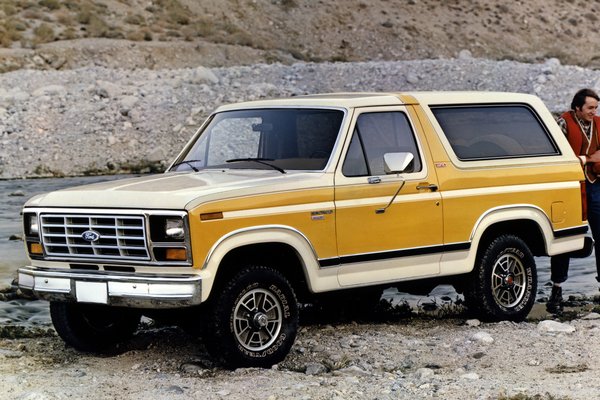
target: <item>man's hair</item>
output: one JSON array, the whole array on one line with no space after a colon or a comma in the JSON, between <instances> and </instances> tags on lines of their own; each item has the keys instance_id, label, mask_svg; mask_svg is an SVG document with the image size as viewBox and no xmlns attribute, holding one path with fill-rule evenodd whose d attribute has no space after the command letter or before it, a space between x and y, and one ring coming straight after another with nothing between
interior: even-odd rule
<instances>
[{"instance_id":1,"label":"man's hair","mask_svg":"<svg viewBox=\"0 0 600 400\"><path fill-rule=\"evenodd\" d=\"M571 103L571 110L575 110L582 107L585 103L587 97L591 97L600 102L600 98L597 93L593 89L585 88L580 90L575 94Z\"/></svg>"}]
</instances>

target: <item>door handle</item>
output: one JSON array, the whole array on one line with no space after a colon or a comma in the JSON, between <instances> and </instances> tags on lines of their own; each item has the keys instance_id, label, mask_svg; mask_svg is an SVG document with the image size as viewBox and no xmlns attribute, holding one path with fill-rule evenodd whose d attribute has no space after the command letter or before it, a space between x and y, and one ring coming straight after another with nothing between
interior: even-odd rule
<instances>
[{"instance_id":1,"label":"door handle","mask_svg":"<svg viewBox=\"0 0 600 400\"><path fill-rule=\"evenodd\" d=\"M438 186L435 184L425 184L421 185L417 185L416 188L417 190L421 190L426 189L430 190L433 192L437 191L438 190Z\"/></svg>"}]
</instances>

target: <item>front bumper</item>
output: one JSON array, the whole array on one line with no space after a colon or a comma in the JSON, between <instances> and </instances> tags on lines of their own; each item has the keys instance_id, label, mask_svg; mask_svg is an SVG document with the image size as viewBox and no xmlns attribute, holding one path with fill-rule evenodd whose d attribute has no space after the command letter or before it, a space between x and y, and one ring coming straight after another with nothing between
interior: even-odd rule
<instances>
[{"instance_id":1,"label":"front bumper","mask_svg":"<svg viewBox=\"0 0 600 400\"><path fill-rule=\"evenodd\" d=\"M65 301L104 304L112 306L118 306L142 308L178 308L196 305L201 303L201 277L197 275L179 275L175 276L148 274L130 275L113 273L48 269L31 266L27 266L19 269L18 274L18 285L23 292L45 300Z\"/></svg>"}]
</instances>

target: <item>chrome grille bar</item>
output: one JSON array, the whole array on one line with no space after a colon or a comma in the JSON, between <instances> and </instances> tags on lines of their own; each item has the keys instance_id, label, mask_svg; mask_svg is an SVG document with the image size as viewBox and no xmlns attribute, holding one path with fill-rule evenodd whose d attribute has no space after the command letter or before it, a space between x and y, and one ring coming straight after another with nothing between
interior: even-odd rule
<instances>
[{"instance_id":1,"label":"chrome grille bar","mask_svg":"<svg viewBox=\"0 0 600 400\"><path fill-rule=\"evenodd\" d=\"M139 260L150 260L146 235L145 219L143 216L129 215L97 215L40 213L42 240L46 254L50 256L72 256L82 258L120 259ZM84 233L89 234L91 238L84 239Z\"/></svg>"}]
</instances>

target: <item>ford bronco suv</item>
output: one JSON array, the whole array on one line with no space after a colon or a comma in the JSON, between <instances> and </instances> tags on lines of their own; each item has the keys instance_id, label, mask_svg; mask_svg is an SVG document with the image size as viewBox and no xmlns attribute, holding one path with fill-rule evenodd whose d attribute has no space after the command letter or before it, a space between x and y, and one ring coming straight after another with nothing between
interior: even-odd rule
<instances>
[{"instance_id":1,"label":"ford bronco suv","mask_svg":"<svg viewBox=\"0 0 600 400\"><path fill-rule=\"evenodd\" d=\"M438 284L452 284L464 297L466 305L482 319L523 321L533 306L538 280L534 256L591 251L581 187L584 179L581 166L547 108L538 97L523 94L480 92L418 92L410 93L350 93L315 95L220 106L205 122L164 174L93 184L40 195L28 201L23 210L25 240L31 264L19 269L18 284L22 291L50 301L51 318L58 334L66 343L81 351L102 352L131 337L143 316L163 310L202 332L210 352L225 365L268 367L283 360L293 344L297 333L299 305L326 293L364 306L374 304L386 286L426 293Z\"/></svg>"}]
</instances>

